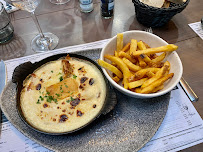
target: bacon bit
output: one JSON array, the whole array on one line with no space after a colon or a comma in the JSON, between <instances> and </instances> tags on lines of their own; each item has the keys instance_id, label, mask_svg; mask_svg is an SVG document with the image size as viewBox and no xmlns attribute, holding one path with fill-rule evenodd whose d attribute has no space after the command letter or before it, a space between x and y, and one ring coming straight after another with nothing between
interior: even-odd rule
<instances>
[{"instance_id":1,"label":"bacon bit","mask_svg":"<svg viewBox=\"0 0 203 152\"><path fill-rule=\"evenodd\" d=\"M81 99L84 101L86 99Z\"/></svg>"},{"instance_id":2,"label":"bacon bit","mask_svg":"<svg viewBox=\"0 0 203 152\"><path fill-rule=\"evenodd\" d=\"M53 121L56 121L55 117L54 119L53 117Z\"/></svg>"},{"instance_id":3,"label":"bacon bit","mask_svg":"<svg viewBox=\"0 0 203 152\"><path fill-rule=\"evenodd\" d=\"M62 60L63 71L65 75L63 76L66 78L70 77L73 72L73 69L71 65L68 60Z\"/></svg>"},{"instance_id":4,"label":"bacon bit","mask_svg":"<svg viewBox=\"0 0 203 152\"><path fill-rule=\"evenodd\" d=\"M34 86L33 82L32 82L28 85L27 90L28 91L32 90Z\"/></svg>"},{"instance_id":5,"label":"bacon bit","mask_svg":"<svg viewBox=\"0 0 203 152\"><path fill-rule=\"evenodd\" d=\"M32 73L31 76L35 78L36 78L36 74Z\"/></svg>"},{"instance_id":6,"label":"bacon bit","mask_svg":"<svg viewBox=\"0 0 203 152\"><path fill-rule=\"evenodd\" d=\"M80 68L78 70L79 73L86 73L84 66Z\"/></svg>"},{"instance_id":7,"label":"bacon bit","mask_svg":"<svg viewBox=\"0 0 203 152\"><path fill-rule=\"evenodd\" d=\"M81 84L79 87L79 89L85 90L84 89L84 88Z\"/></svg>"},{"instance_id":8,"label":"bacon bit","mask_svg":"<svg viewBox=\"0 0 203 152\"><path fill-rule=\"evenodd\" d=\"M45 108L49 106L45 103L43 106Z\"/></svg>"},{"instance_id":9,"label":"bacon bit","mask_svg":"<svg viewBox=\"0 0 203 152\"><path fill-rule=\"evenodd\" d=\"M80 99L78 98L74 99L70 102L70 106L71 104L74 108L76 106L80 103Z\"/></svg>"},{"instance_id":10,"label":"bacon bit","mask_svg":"<svg viewBox=\"0 0 203 152\"><path fill-rule=\"evenodd\" d=\"M60 117L59 121L60 123L64 122L68 119L67 115L63 114L64 115L60 115Z\"/></svg>"},{"instance_id":11,"label":"bacon bit","mask_svg":"<svg viewBox=\"0 0 203 152\"><path fill-rule=\"evenodd\" d=\"M94 83L94 79L92 77L89 81L89 85L93 85Z\"/></svg>"},{"instance_id":12,"label":"bacon bit","mask_svg":"<svg viewBox=\"0 0 203 152\"><path fill-rule=\"evenodd\" d=\"M95 105L94 103L93 108L96 108L96 104Z\"/></svg>"},{"instance_id":13,"label":"bacon bit","mask_svg":"<svg viewBox=\"0 0 203 152\"><path fill-rule=\"evenodd\" d=\"M77 116L80 116L81 117L84 113L78 110L77 111Z\"/></svg>"},{"instance_id":14,"label":"bacon bit","mask_svg":"<svg viewBox=\"0 0 203 152\"><path fill-rule=\"evenodd\" d=\"M60 107L57 107L57 109L60 109Z\"/></svg>"},{"instance_id":15,"label":"bacon bit","mask_svg":"<svg viewBox=\"0 0 203 152\"><path fill-rule=\"evenodd\" d=\"M65 59L68 60L72 59L71 58L68 53Z\"/></svg>"},{"instance_id":16,"label":"bacon bit","mask_svg":"<svg viewBox=\"0 0 203 152\"><path fill-rule=\"evenodd\" d=\"M69 112L68 114L72 115L74 112Z\"/></svg>"},{"instance_id":17,"label":"bacon bit","mask_svg":"<svg viewBox=\"0 0 203 152\"><path fill-rule=\"evenodd\" d=\"M62 112L66 112L65 108L63 111L62 109Z\"/></svg>"},{"instance_id":18,"label":"bacon bit","mask_svg":"<svg viewBox=\"0 0 203 152\"><path fill-rule=\"evenodd\" d=\"M36 90L40 90L41 88L41 84L39 84L36 86Z\"/></svg>"},{"instance_id":19,"label":"bacon bit","mask_svg":"<svg viewBox=\"0 0 203 152\"><path fill-rule=\"evenodd\" d=\"M62 102L62 105L66 104L64 103L66 102Z\"/></svg>"},{"instance_id":20,"label":"bacon bit","mask_svg":"<svg viewBox=\"0 0 203 152\"><path fill-rule=\"evenodd\" d=\"M41 82L43 82L43 79L40 79Z\"/></svg>"},{"instance_id":21,"label":"bacon bit","mask_svg":"<svg viewBox=\"0 0 203 152\"><path fill-rule=\"evenodd\" d=\"M82 77L80 80L80 82L81 84L85 82L88 78L86 77Z\"/></svg>"},{"instance_id":22,"label":"bacon bit","mask_svg":"<svg viewBox=\"0 0 203 152\"><path fill-rule=\"evenodd\" d=\"M81 96L80 92L77 96L77 98L80 98Z\"/></svg>"},{"instance_id":23,"label":"bacon bit","mask_svg":"<svg viewBox=\"0 0 203 152\"><path fill-rule=\"evenodd\" d=\"M97 97L98 99L100 97L101 93L100 91Z\"/></svg>"},{"instance_id":24,"label":"bacon bit","mask_svg":"<svg viewBox=\"0 0 203 152\"><path fill-rule=\"evenodd\" d=\"M47 79L51 79L51 75L50 77Z\"/></svg>"}]
</instances>

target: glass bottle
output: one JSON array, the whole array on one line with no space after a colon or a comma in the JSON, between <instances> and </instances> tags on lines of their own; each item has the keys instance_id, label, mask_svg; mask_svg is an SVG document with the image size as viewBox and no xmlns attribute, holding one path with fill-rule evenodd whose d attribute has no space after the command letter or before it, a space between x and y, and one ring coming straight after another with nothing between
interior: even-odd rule
<instances>
[{"instance_id":1,"label":"glass bottle","mask_svg":"<svg viewBox=\"0 0 203 152\"><path fill-rule=\"evenodd\" d=\"M101 16L105 18L106 19L108 19L112 17L114 13L114 0L101 0Z\"/></svg>"},{"instance_id":2,"label":"glass bottle","mask_svg":"<svg viewBox=\"0 0 203 152\"><path fill-rule=\"evenodd\" d=\"M80 8L81 12L88 13L92 11L93 11L93 4L92 0L79 0L80 4Z\"/></svg>"}]
</instances>

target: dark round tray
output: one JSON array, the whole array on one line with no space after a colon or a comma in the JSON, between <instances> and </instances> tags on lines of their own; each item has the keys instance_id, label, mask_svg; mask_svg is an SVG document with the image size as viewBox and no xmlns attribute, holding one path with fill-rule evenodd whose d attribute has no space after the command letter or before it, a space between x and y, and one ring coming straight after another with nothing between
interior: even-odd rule
<instances>
[{"instance_id":1,"label":"dark round tray","mask_svg":"<svg viewBox=\"0 0 203 152\"><path fill-rule=\"evenodd\" d=\"M112 88L111 87L110 92L116 92L117 98L117 104L114 109L109 112L105 115L101 115L101 116L86 127L76 132L65 135L50 135L38 132L32 129L25 124L19 116L17 111L16 104L16 83L9 82L5 88L0 99L0 104L3 112L9 121L23 134L32 140L45 147L51 150L56 151L65 151L84 152L95 151L99 152L104 151L114 152L133 151L137 151L143 147L154 135L157 131L161 124L165 116L167 111L170 98L170 93L155 98L147 99L137 99L124 95L117 91ZM101 49L96 49L92 50L88 50L84 52L80 52L78 53L84 55L94 60L99 58L99 56ZM114 99L112 94L111 99L109 103Z\"/></svg>"}]
</instances>

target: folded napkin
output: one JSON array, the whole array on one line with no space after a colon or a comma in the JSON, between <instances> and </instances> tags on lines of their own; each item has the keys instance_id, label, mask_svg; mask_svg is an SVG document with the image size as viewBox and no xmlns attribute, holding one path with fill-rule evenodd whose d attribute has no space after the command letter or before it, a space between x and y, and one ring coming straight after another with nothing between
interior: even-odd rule
<instances>
[{"instance_id":1,"label":"folded napkin","mask_svg":"<svg viewBox=\"0 0 203 152\"><path fill-rule=\"evenodd\" d=\"M0 0L1 4L2 2L4 6L6 11L8 12L6 13L9 13L19 10L19 9L10 4L3 0Z\"/></svg>"}]
</instances>

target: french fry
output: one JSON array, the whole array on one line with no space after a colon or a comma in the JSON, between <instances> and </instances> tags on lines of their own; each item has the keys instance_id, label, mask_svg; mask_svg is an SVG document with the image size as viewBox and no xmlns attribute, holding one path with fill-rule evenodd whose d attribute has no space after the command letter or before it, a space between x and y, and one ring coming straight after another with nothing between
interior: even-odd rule
<instances>
[{"instance_id":1,"label":"french fry","mask_svg":"<svg viewBox=\"0 0 203 152\"><path fill-rule=\"evenodd\" d=\"M144 41L139 41L137 44L137 45L139 49L139 50L143 50L147 49L144 43L142 42Z\"/></svg>"},{"instance_id":2,"label":"french fry","mask_svg":"<svg viewBox=\"0 0 203 152\"><path fill-rule=\"evenodd\" d=\"M152 71L147 71L146 73L147 77L151 78L152 77L155 75Z\"/></svg>"},{"instance_id":3,"label":"french fry","mask_svg":"<svg viewBox=\"0 0 203 152\"><path fill-rule=\"evenodd\" d=\"M141 88L139 87L137 88L135 88L135 92L137 93L141 93Z\"/></svg>"},{"instance_id":4,"label":"french fry","mask_svg":"<svg viewBox=\"0 0 203 152\"><path fill-rule=\"evenodd\" d=\"M163 61L166 55L165 51L164 53L163 53L157 57L151 60L151 61L155 63Z\"/></svg>"},{"instance_id":5,"label":"french fry","mask_svg":"<svg viewBox=\"0 0 203 152\"><path fill-rule=\"evenodd\" d=\"M141 54L140 57L148 64L152 64L152 60L146 55L145 54Z\"/></svg>"},{"instance_id":6,"label":"french fry","mask_svg":"<svg viewBox=\"0 0 203 152\"><path fill-rule=\"evenodd\" d=\"M123 33L118 33L117 36L117 50L118 52L122 50L123 48Z\"/></svg>"},{"instance_id":7,"label":"french fry","mask_svg":"<svg viewBox=\"0 0 203 152\"><path fill-rule=\"evenodd\" d=\"M148 68L140 70L139 71L134 74L136 75L134 75L129 78L129 82L131 82L137 80L138 80L144 77L147 72L150 71L154 73L158 72L160 69L161 68Z\"/></svg>"},{"instance_id":8,"label":"french fry","mask_svg":"<svg viewBox=\"0 0 203 152\"><path fill-rule=\"evenodd\" d=\"M120 78L123 78L123 75L120 70L119 70L114 66L104 61L99 59L98 62L99 65L109 70L115 74Z\"/></svg>"},{"instance_id":9,"label":"french fry","mask_svg":"<svg viewBox=\"0 0 203 152\"><path fill-rule=\"evenodd\" d=\"M140 80L128 83L129 90L130 89L135 88L140 86L149 78L142 78L144 79L140 79Z\"/></svg>"},{"instance_id":10,"label":"french fry","mask_svg":"<svg viewBox=\"0 0 203 152\"><path fill-rule=\"evenodd\" d=\"M130 44L131 46L130 42L126 44L121 51L126 52L130 49Z\"/></svg>"},{"instance_id":11,"label":"french fry","mask_svg":"<svg viewBox=\"0 0 203 152\"><path fill-rule=\"evenodd\" d=\"M129 69L136 72L137 71L141 70L141 67L138 66L129 61L128 59L124 58L122 59L124 63L128 66Z\"/></svg>"},{"instance_id":12,"label":"french fry","mask_svg":"<svg viewBox=\"0 0 203 152\"><path fill-rule=\"evenodd\" d=\"M163 89L164 87L163 83L162 85L161 85L157 87L152 90L152 93L158 92L158 91Z\"/></svg>"},{"instance_id":13,"label":"french fry","mask_svg":"<svg viewBox=\"0 0 203 152\"><path fill-rule=\"evenodd\" d=\"M130 51L130 55L134 53L132 52L136 52L137 48L137 40L133 39L131 40Z\"/></svg>"},{"instance_id":14,"label":"french fry","mask_svg":"<svg viewBox=\"0 0 203 152\"><path fill-rule=\"evenodd\" d=\"M120 80L121 79L117 76L116 76L112 78L117 84Z\"/></svg>"},{"instance_id":15,"label":"french fry","mask_svg":"<svg viewBox=\"0 0 203 152\"><path fill-rule=\"evenodd\" d=\"M138 59L140 67L144 68L144 67L148 66L147 65L139 55L138 58Z\"/></svg>"},{"instance_id":16,"label":"french fry","mask_svg":"<svg viewBox=\"0 0 203 152\"><path fill-rule=\"evenodd\" d=\"M150 93L157 87L163 84L164 82L173 77L174 73L172 73L168 74L168 75L161 78L157 80L153 83L151 84L147 87L143 89L142 89L140 93L145 94Z\"/></svg>"},{"instance_id":17,"label":"french fry","mask_svg":"<svg viewBox=\"0 0 203 152\"><path fill-rule=\"evenodd\" d=\"M168 70L170 63L167 61L166 61L163 67L151 78L144 82L142 86L141 87L142 89L146 87L155 81L159 79L163 76L164 76L165 72Z\"/></svg>"},{"instance_id":18,"label":"french fry","mask_svg":"<svg viewBox=\"0 0 203 152\"><path fill-rule=\"evenodd\" d=\"M127 89L128 89L128 79L131 75L131 73L129 69L126 64L122 61L123 60L119 58L114 56L109 55L105 55L104 57L117 64L120 68L123 74L123 78L124 88Z\"/></svg>"},{"instance_id":19,"label":"french fry","mask_svg":"<svg viewBox=\"0 0 203 152\"><path fill-rule=\"evenodd\" d=\"M120 57L118 55L118 51L114 51L114 55L117 57Z\"/></svg>"},{"instance_id":20,"label":"french fry","mask_svg":"<svg viewBox=\"0 0 203 152\"><path fill-rule=\"evenodd\" d=\"M133 52L133 56L139 56L141 54L149 54L163 52L170 52L174 51L179 47L173 44L167 44L169 45L154 48L150 48L143 50Z\"/></svg>"},{"instance_id":21,"label":"french fry","mask_svg":"<svg viewBox=\"0 0 203 152\"><path fill-rule=\"evenodd\" d=\"M131 61L132 63L136 63L137 61L137 60L133 58L128 54L122 51L121 50L118 54L119 57L122 58L124 57Z\"/></svg>"}]
</instances>

